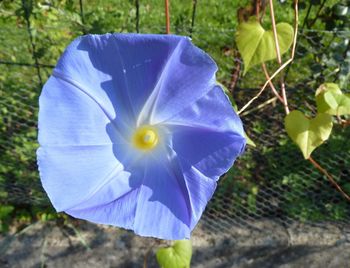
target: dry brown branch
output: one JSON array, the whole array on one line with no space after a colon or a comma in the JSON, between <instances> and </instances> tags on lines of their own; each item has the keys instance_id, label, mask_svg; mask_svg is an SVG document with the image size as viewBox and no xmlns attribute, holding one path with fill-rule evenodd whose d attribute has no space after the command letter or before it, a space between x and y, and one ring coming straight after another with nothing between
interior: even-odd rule
<instances>
[{"instance_id":1,"label":"dry brown branch","mask_svg":"<svg viewBox=\"0 0 350 268\"><path fill-rule=\"evenodd\" d=\"M269 83L269 85L270 87L275 96L282 102L283 105L284 103L284 101L282 97L280 96L272 82L271 80ZM269 74L266 67L265 63L262 63L262 68L264 72L265 76L265 77L268 81L270 78Z\"/></svg>"},{"instance_id":2,"label":"dry brown branch","mask_svg":"<svg viewBox=\"0 0 350 268\"><path fill-rule=\"evenodd\" d=\"M349 201L350 201L350 196L346 193L344 191L338 184L332 176L332 175L327 172L327 170L326 170L311 157L308 160L323 174L324 174L331 183L343 196L345 198Z\"/></svg>"}]
</instances>

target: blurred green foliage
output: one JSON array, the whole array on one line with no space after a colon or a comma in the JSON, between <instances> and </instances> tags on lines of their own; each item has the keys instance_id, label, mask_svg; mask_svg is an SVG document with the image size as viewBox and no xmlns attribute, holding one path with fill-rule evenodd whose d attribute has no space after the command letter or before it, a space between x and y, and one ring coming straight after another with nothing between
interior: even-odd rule
<instances>
[{"instance_id":1,"label":"blurred green foliage","mask_svg":"<svg viewBox=\"0 0 350 268\"><path fill-rule=\"evenodd\" d=\"M13 221L23 224L36 220L51 220L57 217L40 185L36 163L38 98L41 88L64 49L75 37L85 33L136 32L136 8L134 0L101 0L83 1L83 15L77 0L53 0L49 1L29 0L16 1L4 0L0 2L0 209L0 231L7 231ZM255 149L250 148L219 184L217 196L226 196L230 198L224 206L215 197L209 209L229 209L256 217L271 216L288 216L303 220L347 220L350 214L349 206L321 175L304 161L296 146L290 142L276 116L278 109L259 110L243 118L247 133L257 145ZM340 83L343 92L349 92L350 50L349 1L312 1L300 0L300 33L295 62L285 73L292 106L301 109L316 105L312 102L316 86L326 81ZM235 64L236 48L234 35L237 24L237 10L251 1L215 0L197 1L194 29L192 25L193 1L172 0L171 7L172 34L192 35L193 42L211 55L219 65L217 77L220 82L229 87ZM344 188L350 191L349 176L349 129L338 128L327 144L316 151L316 158L322 162ZM139 30L143 33L165 33L165 24L163 2L158 0L140 1L139 18ZM238 81L234 94L236 102L240 106L256 93L260 85L265 79L258 66ZM280 1L275 4L277 20L293 24L292 1ZM265 18L264 23L269 28L269 19ZM268 67L273 70L275 63L269 63Z\"/></svg>"}]
</instances>

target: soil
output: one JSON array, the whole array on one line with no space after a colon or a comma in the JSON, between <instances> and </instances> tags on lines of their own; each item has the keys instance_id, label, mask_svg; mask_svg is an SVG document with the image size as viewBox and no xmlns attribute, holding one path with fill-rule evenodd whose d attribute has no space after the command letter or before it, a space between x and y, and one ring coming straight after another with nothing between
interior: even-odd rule
<instances>
[{"instance_id":1,"label":"soil","mask_svg":"<svg viewBox=\"0 0 350 268\"><path fill-rule=\"evenodd\" d=\"M193 251L191 267L222 267L257 268L272 267L295 268L332 268L350 267L350 226L345 227L329 223L324 223L317 226L295 223L286 227L272 220L255 220L242 226L233 224L228 232L213 231L204 224L199 224L192 235ZM128 231L112 227L92 224L81 221L75 221L70 224L60 225L54 222L38 222L31 225L16 234L10 234L0 237L0 267L6 268L33 267L83 268L98 267L144 267L144 262L149 267L158 267L155 257L155 252L158 247L166 243L156 239L139 237Z\"/></svg>"}]
</instances>

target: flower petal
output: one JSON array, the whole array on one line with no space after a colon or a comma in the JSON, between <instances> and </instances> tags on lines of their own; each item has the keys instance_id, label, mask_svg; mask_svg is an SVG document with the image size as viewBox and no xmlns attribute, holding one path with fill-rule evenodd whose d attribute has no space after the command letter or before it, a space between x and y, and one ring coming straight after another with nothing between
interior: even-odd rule
<instances>
[{"instance_id":1,"label":"flower petal","mask_svg":"<svg viewBox=\"0 0 350 268\"><path fill-rule=\"evenodd\" d=\"M209 129L202 129L180 126L182 127L177 127L177 131L173 133L173 149L187 164L194 167L205 176L216 180L232 166L235 159L241 154L245 144L245 140L243 137L231 132L222 133L208 130Z\"/></svg>"},{"instance_id":2,"label":"flower petal","mask_svg":"<svg viewBox=\"0 0 350 268\"><path fill-rule=\"evenodd\" d=\"M182 169L187 171L183 171L183 174L187 189L191 206L191 220L190 229L192 230L198 222L208 202L213 195L217 185L216 181L210 178L206 177L193 166L185 166L185 161L181 161L183 166Z\"/></svg>"},{"instance_id":3,"label":"flower petal","mask_svg":"<svg viewBox=\"0 0 350 268\"><path fill-rule=\"evenodd\" d=\"M217 70L217 67L215 63L205 52L193 45L188 38L184 38L178 45L178 47L172 55L166 67L163 72L156 98L152 114L151 122L157 124L170 118L192 104L203 96L212 88L215 83L215 74Z\"/></svg>"},{"instance_id":4,"label":"flower petal","mask_svg":"<svg viewBox=\"0 0 350 268\"><path fill-rule=\"evenodd\" d=\"M105 34L103 35L87 35L79 38L72 42L60 59L54 71L54 75L65 77L80 84L89 89L89 93L103 104L110 113L118 114L119 118L130 121L132 119L136 122L136 115L138 115L149 96L156 86L163 69L176 46L183 37L175 36L131 34Z\"/></svg>"},{"instance_id":5,"label":"flower petal","mask_svg":"<svg viewBox=\"0 0 350 268\"><path fill-rule=\"evenodd\" d=\"M41 94L39 102L40 107L39 114L39 143L42 145L94 145L118 143L120 140L118 132L115 128L110 128L108 133L106 127L111 121L95 100L86 94L80 89L65 81L52 76L45 85Z\"/></svg>"},{"instance_id":6,"label":"flower petal","mask_svg":"<svg viewBox=\"0 0 350 268\"><path fill-rule=\"evenodd\" d=\"M163 239L176 240L178 239L189 238L190 234L191 217L191 213L187 199L187 190L182 178L176 176L177 172L173 172L168 160L159 158L155 159L148 159L148 161L142 186L141 186L137 203L138 203L135 216L134 229L135 233L144 236L151 236Z\"/></svg>"},{"instance_id":7,"label":"flower petal","mask_svg":"<svg viewBox=\"0 0 350 268\"><path fill-rule=\"evenodd\" d=\"M186 189L182 191L186 197L187 205L189 212L190 218L190 230L192 230L198 222L209 200L212 196L216 188L217 184L215 180L206 177L193 166L184 159L177 155L176 152L169 147L168 149L169 161L169 166L171 166L172 171L176 176L178 181L183 182L183 188Z\"/></svg>"},{"instance_id":8,"label":"flower petal","mask_svg":"<svg viewBox=\"0 0 350 268\"><path fill-rule=\"evenodd\" d=\"M93 195L102 187L107 184L117 176L120 184L118 190L120 195L121 195L133 188L128 184L129 172L124 171L123 166L115 157L112 145L92 146L74 146L40 147L37 152L40 175L43 186L57 211L63 211L73 207L89 199Z\"/></svg>"},{"instance_id":9,"label":"flower petal","mask_svg":"<svg viewBox=\"0 0 350 268\"><path fill-rule=\"evenodd\" d=\"M136 200L137 200L140 188L136 188L124 195L108 203L98 206L83 209L75 208L67 210L66 213L74 217L91 221L96 223L105 224L121 227L128 229L133 229L135 215L137 204Z\"/></svg>"},{"instance_id":10,"label":"flower petal","mask_svg":"<svg viewBox=\"0 0 350 268\"><path fill-rule=\"evenodd\" d=\"M88 211L97 207L101 207L109 205L118 199L130 194L131 192L140 187L144 176L144 169L143 165L138 163L140 160L133 163L129 162L128 164L124 165L124 170L116 173L110 177L108 181L100 186L90 197L77 205L68 209L71 211L80 211L85 210L86 212L85 216L87 220L89 218L87 211ZM116 223L108 222L109 215L103 215L103 210L99 216L99 222L105 220L107 224L117 225ZM94 221L93 218L99 214L96 210L91 217L90 221ZM118 217L117 215L114 217Z\"/></svg>"},{"instance_id":11,"label":"flower petal","mask_svg":"<svg viewBox=\"0 0 350 268\"><path fill-rule=\"evenodd\" d=\"M227 97L219 86L215 86L210 92L187 108L165 122L166 126L170 127L173 133L173 149L181 159L185 159L187 165L193 166L206 177L217 179L231 167L234 161L243 151L245 144L244 132L241 121L234 111Z\"/></svg>"},{"instance_id":12,"label":"flower petal","mask_svg":"<svg viewBox=\"0 0 350 268\"><path fill-rule=\"evenodd\" d=\"M227 96L223 91L219 85L215 85L207 94L186 108L164 122L165 125L180 125L198 128L204 128L219 132L232 132L238 135L244 136L244 132L241 120L234 111L230 102Z\"/></svg>"}]
</instances>

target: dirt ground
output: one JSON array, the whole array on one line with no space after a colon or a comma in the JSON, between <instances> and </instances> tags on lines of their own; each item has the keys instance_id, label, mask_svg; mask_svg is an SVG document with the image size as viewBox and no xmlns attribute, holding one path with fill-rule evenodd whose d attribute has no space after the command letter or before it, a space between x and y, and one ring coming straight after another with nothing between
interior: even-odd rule
<instances>
[{"instance_id":1,"label":"dirt ground","mask_svg":"<svg viewBox=\"0 0 350 268\"><path fill-rule=\"evenodd\" d=\"M261 268L268 267L301 268L305 267L312 268L345 268L350 267L350 226L345 228L327 222L317 227L304 224L293 224L289 227L285 227L271 220L257 220L244 226L232 224L229 232L222 232L208 229L204 224L199 224L193 234L193 255L191 267L218 267ZM98 267L143 267L144 262L150 267L158 267L155 258L156 248L165 242L155 239L138 237L127 231L106 226L91 224L80 220L71 224L60 226L53 222L45 223L39 222L31 225L15 235L0 236L0 267L6 268L33 267L83 268Z\"/></svg>"}]
</instances>

